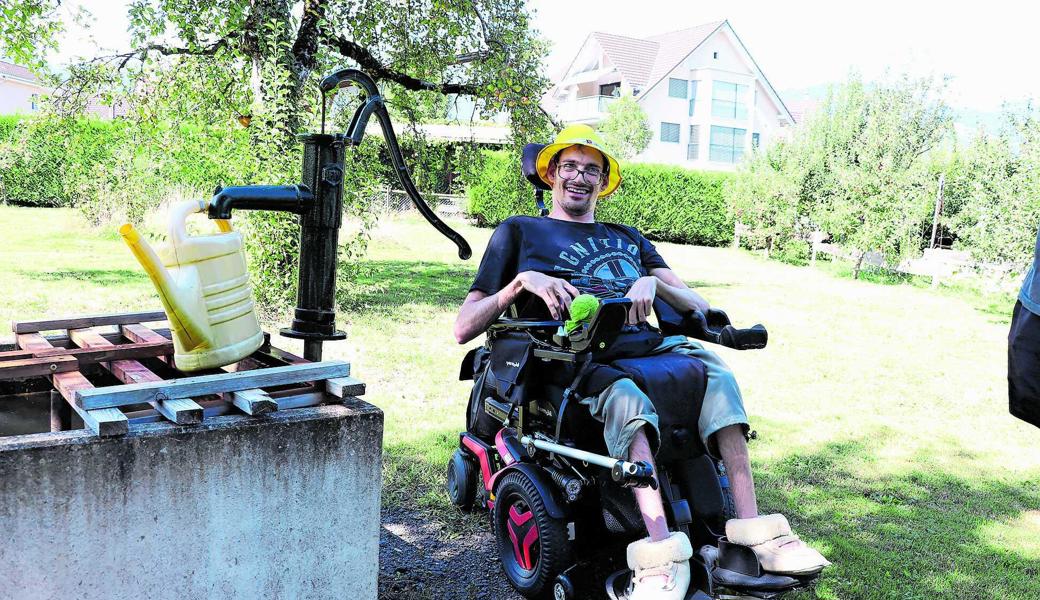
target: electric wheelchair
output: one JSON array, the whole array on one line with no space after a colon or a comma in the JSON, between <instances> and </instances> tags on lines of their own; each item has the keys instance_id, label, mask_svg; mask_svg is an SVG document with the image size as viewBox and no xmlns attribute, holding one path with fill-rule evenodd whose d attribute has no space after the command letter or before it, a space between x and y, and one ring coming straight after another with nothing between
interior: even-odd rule
<instances>
[{"instance_id":1,"label":"electric wheelchair","mask_svg":"<svg viewBox=\"0 0 1040 600\"><path fill-rule=\"evenodd\" d=\"M561 322L547 318L542 300L528 294L511 307L508 314L489 327L486 344L469 352L461 365L460 379L474 381L467 411L467 429L448 465L446 487L451 502L465 510L477 508L490 511L498 554L506 577L520 594L529 598L626 598L630 572L623 564L624 545L647 534L630 486L660 485L670 529L686 532L694 549L687 600L708 600L728 593L767 599L812 584L819 574L795 577L764 572L750 548L728 542L724 535L726 520L734 515L724 468L708 455L695 429L706 384L704 366L696 359L676 352L647 356L637 348L643 338L624 323L631 303L627 298L605 298L587 323L570 335L562 335ZM579 401L621 377L630 377L654 403L660 422L657 478L647 464L608 457L601 427ZM679 313L659 300L653 305L661 335L680 334L738 349L763 348L768 334L760 324L748 329L734 329L724 311ZM524 172L537 189L536 198L544 217L543 184L533 173L533 158L541 147L532 145L525 149ZM584 287L603 283L575 273L556 273Z\"/></svg>"}]
</instances>

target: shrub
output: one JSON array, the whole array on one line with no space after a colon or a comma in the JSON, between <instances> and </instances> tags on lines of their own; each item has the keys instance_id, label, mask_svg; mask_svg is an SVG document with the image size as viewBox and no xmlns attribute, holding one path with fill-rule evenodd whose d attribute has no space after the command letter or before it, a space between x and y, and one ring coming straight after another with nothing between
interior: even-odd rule
<instances>
[{"instance_id":1,"label":"shrub","mask_svg":"<svg viewBox=\"0 0 1040 600\"><path fill-rule=\"evenodd\" d=\"M621 187L610 197L600 200L597 206L597 219L636 226L647 237L658 240L707 245L723 245L731 239L733 222L727 211L722 192L723 184L731 177L726 174L693 171L674 166L634 163L622 165L623 181ZM519 214L536 215L533 187L521 177L518 158L506 151L490 151L483 154L482 166L466 176L466 186L470 213L480 225L495 226L509 216Z\"/></svg>"},{"instance_id":2,"label":"shrub","mask_svg":"<svg viewBox=\"0 0 1040 600\"><path fill-rule=\"evenodd\" d=\"M496 226L510 216L520 214L533 215L537 214L534 198L534 188L521 175L519 167L520 161L516 155L506 151L484 151L481 156L480 165L463 171L463 178L466 185L468 204L467 212L482 226Z\"/></svg>"}]
</instances>

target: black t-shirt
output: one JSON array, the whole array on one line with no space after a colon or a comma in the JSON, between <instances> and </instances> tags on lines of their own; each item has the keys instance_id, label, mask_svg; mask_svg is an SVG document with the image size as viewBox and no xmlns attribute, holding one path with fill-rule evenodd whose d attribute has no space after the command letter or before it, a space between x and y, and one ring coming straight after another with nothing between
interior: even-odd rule
<instances>
[{"instance_id":1,"label":"black t-shirt","mask_svg":"<svg viewBox=\"0 0 1040 600\"><path fill-rule=\"evenodd\" d=\"M668 266L652 244L633 227L603 222L581 223L554 219L547 217L514 216L505 220L497 227L490 240L470 291L478 290L490 295L496 293L513 280L519 272L536 271L570 280L580 291L603 297L622 297L637 279L648 274L650 270Z\"/></svg>"}]
</instances>

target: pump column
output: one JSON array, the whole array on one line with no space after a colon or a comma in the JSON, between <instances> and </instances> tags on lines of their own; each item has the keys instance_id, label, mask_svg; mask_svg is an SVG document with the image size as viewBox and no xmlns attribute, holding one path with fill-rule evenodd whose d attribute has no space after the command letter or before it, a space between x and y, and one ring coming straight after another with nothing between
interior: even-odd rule
<instances>
[{"instance_id":1,"label":"pump column","mask_svg":"<svg viewBox=\"0 0 1040 600\"><path fill-rule=\"evenodd\" d=\"M298 299L292 326L281 331L283 336L304 340L304 358L311 361L321 361L323 341L345 339L345 332L336 330L335 306L336 273L338 253L338 234L342 219L342 193L344 140L341 135L302 134L298 137L304 145L302 183L314 191L314 199L310 209L299 216L301 224Z\"/></svg>"}]
</instances>

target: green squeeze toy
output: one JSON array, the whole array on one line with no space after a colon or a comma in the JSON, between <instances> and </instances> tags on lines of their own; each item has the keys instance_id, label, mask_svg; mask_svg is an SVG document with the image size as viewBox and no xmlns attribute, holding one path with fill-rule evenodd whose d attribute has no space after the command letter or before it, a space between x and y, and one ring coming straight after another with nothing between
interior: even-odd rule
<instances>
[{"instance_id":1,"label":"green squeeze toy","mask_svg":"<svg viewBox=\"0 0 1040 600\"><path fill-rule=\"evenodd\" d=\"M564 323L565 332L569 334L580 326L589 322L599 305L599 299L595 296L588 294L581 294L574 299L569 310L571 318Z\"/></svg>"}]
</instances>

